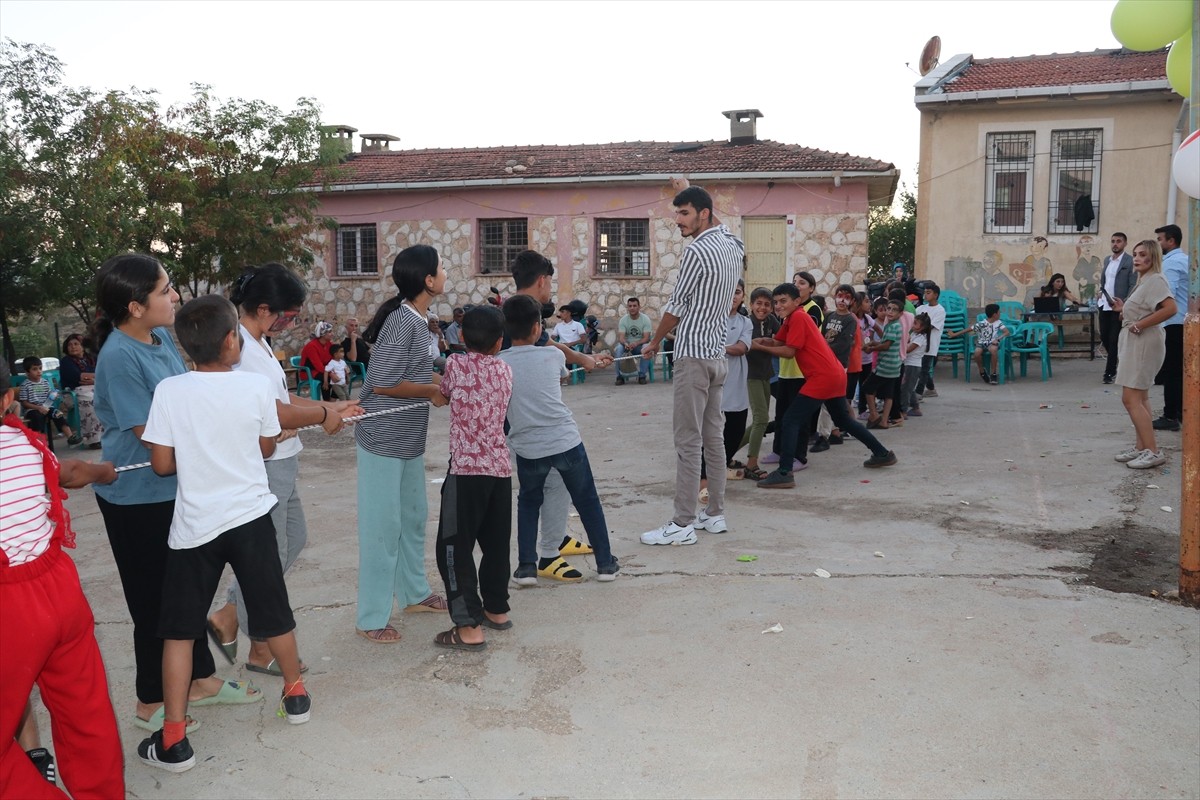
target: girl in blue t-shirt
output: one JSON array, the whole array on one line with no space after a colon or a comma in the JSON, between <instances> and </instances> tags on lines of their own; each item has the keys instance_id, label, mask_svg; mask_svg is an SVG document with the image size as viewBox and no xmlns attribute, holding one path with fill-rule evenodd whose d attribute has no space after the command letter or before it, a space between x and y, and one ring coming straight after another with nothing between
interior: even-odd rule
<instances>
[{"instance_id":1,"label":"girl in blue t-shirt","mask_svg":"<svg viewBox=\"0 0 1200 800\"><path fill-rule=\"evenodd\" d=\"M93 328L100 351L95 374L94 409L104 429L102 436L103 459L119 467L147 462L150 452L141 442L155 388L161 380L187 371L167 328L173 324L179 297L161 264L151 256L131 253L113 257L103 264L97 276L98 317ZM112 484L94 486L134 627L137 703L134 724L152 732L163 725L162 640L158 634L163 578L176 493L176 477L158 477L150 468L126 471ZM215 665L205 639L199 639L193 649L193 680L189 694L192 705L256 702L264 696L244 683L226 682L214 677ZM188 719L189 731L199 725Z\"/></svg>"}]
</instances>

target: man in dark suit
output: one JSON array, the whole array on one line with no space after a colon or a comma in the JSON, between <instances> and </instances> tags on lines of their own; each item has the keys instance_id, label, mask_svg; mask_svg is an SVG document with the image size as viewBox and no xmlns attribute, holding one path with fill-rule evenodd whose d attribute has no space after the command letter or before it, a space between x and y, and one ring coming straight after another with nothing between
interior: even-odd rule
<instances>
[{"instance_id":1,"label":"man in dark suit","mask_svg":"<svg viewBox=\"0 0 1200 800\"><path fill-rule=\"evenodd\" d=\"M1100 338L1107 355L1103 384L1113 384L1118 364L1117 346L1121 325L1119 313L1113 310L1110 299L1127 299L1136 283L1131 254L1126 252L1127 236L1121 232L1116 232L1110 237L1111 255L1104 260L1100 276L1102 291L1098 291L1099 323Z\"/></svg>"}]
</instances>

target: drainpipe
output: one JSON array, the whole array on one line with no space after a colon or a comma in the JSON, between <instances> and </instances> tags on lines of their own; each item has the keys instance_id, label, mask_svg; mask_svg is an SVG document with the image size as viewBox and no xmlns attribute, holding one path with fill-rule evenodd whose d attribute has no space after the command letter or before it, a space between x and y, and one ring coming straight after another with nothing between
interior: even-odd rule
<instances>
[{"instance_id":1,"label":"drainpipe","mask_svg":"<svg viewBox=\"0 0 1200 800\"><path fill-rule=\"evenodd\" d=\"M1190 198L1188 202L1189 210L1188 242L1189 264L1188 287L1188 307L1184 322L1183 396L1193 398L1184 404L1181 436L1182 440L1180 543L1180 567L1179 588L1181 602L1200 607L1200 403L1196 400L1200 395L1200 199ZM1189 130L1200 130L1200 48L1193 44L1189 106ZM1192 26L1192 43L1200 42L1200 0L1193 0Z\"/></svg>"}]
</instances>

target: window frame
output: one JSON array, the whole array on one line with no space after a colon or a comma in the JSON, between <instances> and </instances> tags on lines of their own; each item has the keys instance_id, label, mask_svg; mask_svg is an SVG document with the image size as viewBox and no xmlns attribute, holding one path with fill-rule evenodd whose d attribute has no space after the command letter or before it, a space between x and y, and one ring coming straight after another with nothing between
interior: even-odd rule
<instances>
[{"instance_id":1,"label":"window frame","mask_svg":"<svg viewBox=\"0 0 1200 800\"><path fill-rule=\"evenodd\" d=\"M1078 129L1057 129L1051 131L1051 137L1047 219L1047 234L1098 234L1100 211L1099 197L1102 167L1104 132L1102 128L1082 128ZM1089 195L1092 199L1093 219L1090 227L1077 231L1074 214L1074 199L1064 205L1061 201L1063 189L1062 179L1067 173L1091 171L1091 179ZM1062 153L1064 142L1081 140L1092 139L1092 154L1090 158L1063 158Z\"/></svg>"},{"instance_id":2,"label":"window frame","mask_svg":"<svg viewBox=\"0 0 1200 800\"><path fill-rule=\"evenodd\" d=\"M512 263L518 253L529 249L529 217L480 218L475 222L478 233L478 264L477 275L510 275ZM487 229L489 225L503 225L500 245L488 244L487 239ZM494 256L495 252L499 252L500 260L500 268L490 268L487 262L489 256ZM519 225L524 239L519 244L514 241L510 242L510 238Z\"/></svg>"},{"instance_id":3,"label":"window frame","mask_svg":"<svg viewBox=\"0 0 1200 800\"><path fill-rule=\"evenodd\" d=\"M334 258L336 277L343 278L378 277L380 273L379 245L377 224L371 223L367 224L343 225L339 224L336 233ZM344 270L344 245L343 234L351 231L356 232L356 251L355 258L357 269L353 271ZM362 232L370 230L373 238L372 246L374 250L374 256L371 260L369 271L363 268L365 260L363 254Z\"/></svg>"},{"instance_id":4,"label":"window frame","mask_svg":"<svg viewBox=\"0 0 1200 800\"><path fill-rule=\"evenodd\" d=\"M985 174L985 191L983 213L984 234L1031 234L1033 230L1033 200L1036 133L1032 131L999 131L986 133ZM1003 207L996 201L999 178L1008 175L1022 175L1024 182L1024 198L1019 204L1008 202L1002 205L1010 215L1019 205L1024 215L1022 225L1000 224L997 220L997 209ZM1024 142L1026 155L1020 158L1008 157L1000 158L997 154L1002 144Z\"/></svg>"},{"instance_id":5,"label":"window frame","mask_svg":"<svg viewBox=\"0 0 1200 800\"><path fill-rule=\"evenodd\" d=\"M594 247L593 277L641 280L653 277L653 273L650 220L646 218L599 218L595 219L592 239ZM628 229L630 225L644 226L641 244L629 243ZM601 236L613 236L612 230L603 230L611 226L616 226L620 240L616 245L601 244ZM601 264L604 258L616 259L621 271L611 271L602 269ZM644 254L644 272L634 272L635 256Z\"/></svg>"}]
</instances>

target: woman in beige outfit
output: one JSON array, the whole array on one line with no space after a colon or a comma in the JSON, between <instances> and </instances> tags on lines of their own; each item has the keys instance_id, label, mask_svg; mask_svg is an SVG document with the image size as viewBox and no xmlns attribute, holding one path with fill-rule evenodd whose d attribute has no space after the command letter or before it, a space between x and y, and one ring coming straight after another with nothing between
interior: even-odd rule
<instances>
[{"instance_id":1,"label":"woman in beige outfit","mask_svg":"<svg viewBox=\"0 0 1200 800\"><path fill-rule=\"evenodd\" d=\"M1134 469L1147 469L1165 464L1165 455L1157 449L1149 400L1149 390L1165 356L1165 334L1161 324L1176 314L1176 305L1169 286L1162 273L1162 253L1157 241L1145 240L1138 243L1133 249L1133 267L1138 276L1137 286L1125 301L1114 297L1113 310L1121 314L1122 326L1118 341L1118 367L1115 382L1122 387L1122 400L1135 428L1136 440L1134 448L1116 455L1115 459Z\"/></svg>"}]
</instances>

